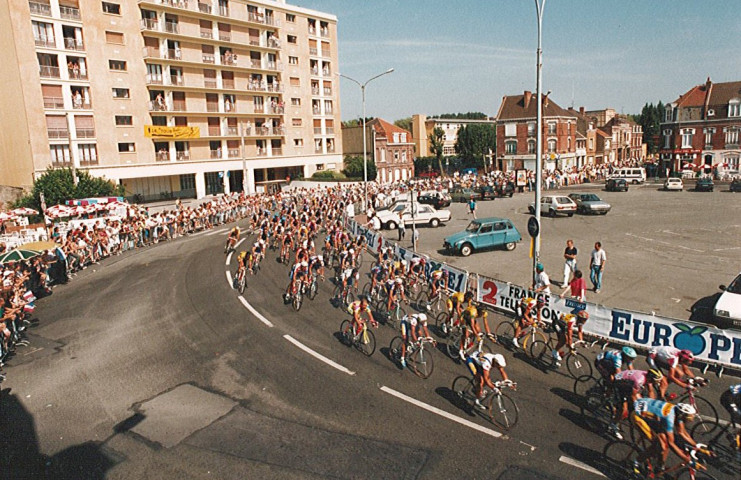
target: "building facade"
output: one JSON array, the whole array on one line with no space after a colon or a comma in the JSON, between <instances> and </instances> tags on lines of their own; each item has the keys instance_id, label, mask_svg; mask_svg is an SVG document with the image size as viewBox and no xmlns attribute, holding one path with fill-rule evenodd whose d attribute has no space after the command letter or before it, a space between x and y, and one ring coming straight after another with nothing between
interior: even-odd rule
<instances>
[{"instance_id":1,"label":"building facade","mask_svg":"<svg viewBox=\"0 0 741 480\"><path fill-rule=\"evenodd\" d=\"M456 155L455 148L459 129L464 126L474 124L485 124L494 127L496 122L490 119L471 120L465 119L456 119L428 118L424 115L416 114L412 116L412 131L415 141L416 153L418 157L425 157L436 156L430 151L429 137L435 128L440 128L444 131L443 144L443 156L452 156Z\"/></svg>"},{"instance_id":2,"label":"building facade","mask_svg":"<svg viewBox=\"0 0 741 480\"><path fill-rule=\"evenodd\" d=\"M642 127L628 117L624 115L617 114L614 109L609 108L601 110L585 111L584 115L591 119L592 123L599 129L611 137L611 147L609 155L603 155L604 161L607 163L625 164L630 162L637 163L643 160L645 154L643 146L643 138Z\"/></svg>"},{"instance_id":3,"label":"building facade","mask_svg":"<svg viewBox=\"0 0 741 480\"><path fill-rule=\"evenodd\" d=\"M336 17L277 1L213 0L9 0L0 5L0 37L6 47L0 54L4 67L0 75L8 93L0 101L4 114L0 119L2 182L23 187L48 168L74 166L125 185L126 194L156 199L166 196L197 197L242 189L244 170L247 190L252 193L271 180L310 175L318 169L341 167L341 151L334 132L340 121ZM189 128L152 128L147 136L144 126Z\"/></svg>"},{"instance_id":4,"label":"building facade","mask_svg":"<svg viewBox=\"0 0 741 480\"><path fill-rule=\"evenodd\" d=\"M497 115L497 160L499 169L505 171L521 169L536 170L537 100L530 91L525 91L522 95L504 96ZM543 109L542 138L544 159L543 168L547 170L562 169L576 165L577 117L571 112L562 108L544 95L542 103Z\"/></svg>"},{"instance_id":5,"label":"building facade","mask_svg":"<svg viewBox=\"0 0 741 480\"><path fill-rule=\"evenodd\" d=\"M396 181L403 181L414 177L415 142L411 132L396 126L382 119L376 118L366 123L366 147L369 158L373 160L376 166L377 174L376 180L383 184ZM342 142L345 155L363 156L363 126L355 126L342 128Z\"/></svg>"},{"instance_id":6,"label":"building facade","mask_svg":"<svg viewBox=\"0 0 741 480\"><path fill-rule=\"evenodd\" d=\"M739 166L741 155L741 145L738 140L741 133L741 81L718 83L713 83L708 76L706 83L694 86L676 100L666 105L665 117L661 125L661 147L659 152L662 168L674 171L691 169L700 170L708 174L714 171L734 175L741 173Z\"/></svg>"}]
</instances>

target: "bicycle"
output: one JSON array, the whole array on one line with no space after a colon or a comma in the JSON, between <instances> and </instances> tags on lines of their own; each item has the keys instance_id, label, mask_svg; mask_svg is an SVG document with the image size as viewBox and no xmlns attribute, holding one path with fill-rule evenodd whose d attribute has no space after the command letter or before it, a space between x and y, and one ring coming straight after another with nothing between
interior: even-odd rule
<instances>
[{"instance_id":1,"label":"bicycle","mask_svg":"<svg viewBox=\"0 0 741 480\"><path fill-rule=\"evenodd\" d=\"M317 278L319 275L315 273L313 274L312 275L312 279L308 288L308 295L309 299L313 301L315 299L318 292L318 283Z\"/></svg>"},{"instance_id":2,"label":"bicycle","mask_svg":"<svg viewBox=\"0 0 741 480\"><path fill-rule=\"evenodd\" d=\"M236 289L239 291L240 295L243 294L246 287L246 267L240 267L238 270L235 283Z\"/></svg>"},{"instance_id":3,"label":"bicycle","mask_svg":"<svg viewBox=\"0 0 741 480\"><path fill-rule=\"evenodd\" d=\"M333 291L332 300L336 307L340 307L345 308L355 301L355 297L349 284L344 289L341 281L336 284L336 285Z\"/></svg>"},{"instance_id":4,"label":"bicycle","mask_svg":"<svg viewBox=\"0 0 741 480\"><path fill-rule=\"evenodd\" d=\"M717 424L709 425L703 425L707 422L703 420L699 422L692 428L691 435L696 441L708 445L716 456L708 462L722 472L730 474L739 474L739 465L741 465L741 427L732 422L726 422L721 428L716 428ZM736 471L732 468L736 464Z\"/></svg>"},{"instance_id":5,"label":"bicycle","mask_svg":"<svg viewBox=\"0 0 741 480\"><path fill-rule=\"evenodd\" d=\"M366 356L370 356L375 352L376 346L376 341L375 336L372 331L368 330L366 321L363 326L360 332L356 332L352 320L343 320L340 326L340 334L343 342L348 346L353 346Z\"/></svg>"},{"instance_id":6,"label":"bicycle","mask_svg":"<svg viewBox=\"0 0 741 480\"><path fill-rule=\"evenodd\" d=\"M306 286L304 282L300 280L297 288L294 284L294 288L291 296L291 300L292 306L297 313L300 309L303 302L303 296L306 290Z\"/></svg>"},{"instance_id":7,"label":"bicycle","mask_svg":"<svg viewBox=\"0 0 741 480\"><path fill-rule=\"evenodd\" d=\"M262 258L262 254L257 254L254 258L252 266L252 274L255 276L260 269L260 266Z\"/></svg>"},{"instance_id":8,"label":"bicycle","mask_svg":"<svg viewBox=\"0 0 741 480\"><path fill-rule=\"evenodd\" d=\"M687 403L691 405L696 409L698 416L707 422L706 427L710 427L710 421L714 424L713 428L708 431L711 431L717 427L719 422L719 417L716 409L711 402L694 392L700 387L708 385L707 379L699 377L694 379L688 379L688 385L685 390L685 393L670 401L674 403Z\"/></svg>"},{"instance_id":9,"label":"bicycle","mask_svg":"<svg viewBox=\"0 0 741 480\"><path fill-rule=\"evenodd\" d=\"M457 325L456 325L454 317L454 313L445 311L438 314L435 318L435 328L438 334L442 338L447 338L451 333Z\"/></svg>"},{"instance_id":10,"label":"bicycle","mask_svg":"<svg viewBox=\"0 0 741 480\"><path fill-rule=\"evenodd\" d=\"M384 316L387 325L395 329L399 326L401 321L407 314L406 309L402 306L402 302L398 298L393 301L390 310L386 308L386 303L383 310L385 310Z\"/></svg>"},{"instance_id":11,"label":"bicycle","mask_svg":"<svg viewBox=\"0 0 741 480\"><path fill-rule=\"evenodd\" d=\"M284 264L288 264L290 261L290 257L291 253L290 249L285 249L281 251L279 258L279 263Z\"/></svg>"},{"instance_id":12,"label":"bicycle","mask_svg":"<svg viewBox=\"0 0 741 480\"><path fill-rule=\"evenodd\" d=\"M422 290L418 295L415 303L419 311L423 312L427 312L435 315L446 310L446 302L443 297L441 288L434 296L431 291L426 291Z\"/></svg>"},{"instance_id":13,"label":"bicycle","mask_svg":"<svg viewBox=\"0 0 741 480\"><path fill-rule=\"evenodd\" d=\"M603 450L603 454L613 474L622 474L621 479L634 480L638 478L660 478L682 480L716 480L714 476L706 472L707 467L700 462L707 463L707 459L711 456L705 445L699 444L693 448L685 448L693 462L689 463L682 462L662 470L654 469L653 460L656 460L657 466L661 461L653 455L641 463L637 460L646 450L635 443L622 440L616 440L608 443ZM698 453L702 455L702 459L698 457ZM611 478L615 478L612 474Z\"/></svg>"},{"instance_id":14,"label":"bicycle","mask_svg":"<svg viewBox=\"0 0 741 480\"><path fill-rule=\"evenodd\" d=\"M381 284L377 283L373 287L371 282L367 282L364 286L362 290L362 294L368 298L370 303L376 303L382 300L383 296L383 289Z\"/></svg>"},{"instance_id":15,"label":"bicycle","mask_svg":"<svg viewBox=\"0 0 741 480\"><path fill-rule=\"evenodd\" d=\"M551 342L550 336L545 333L545 328L543 324L538 322L534 322L521 330L521 334L518 338L522 350L532 357L531 351L527 346L539 340L546 346ZM498 343L508 349L513 350L515 347L514 343L515 325L515 321L503 321L497 327L494 332Z\"/></svg>"},{"instance_id":16,"label":"bicycle","mask_svg":"<svg viewBox=\"0 0 741 480\"><path fill-rule=\"evenodd\" d=\"M546 343L539 339L534 341L530 345L530 355L534 360L542 365L546 369L556 369L560 367L562 362L566 364L570 376L575 379L585 375L591 376L593 372L593 368L591 363L585 355L577 351L577 348L582 345L592 347L598 343L598 339L593 342L588 342L580 340L575 342L568 350L560 362L556 360L551 353L553 349L552 342Z\"/></svg>"},{"instance_id":17,"label":"bicycle","mask_svg":"<svg viewBox=\"0 0 741 480\"><path fill-rule=\"evenodd\" d=\"M519 410L515 401L508 395L501 390L506 387L516 390L516 383L509 380L494 382L495 389L488 391L485 388L483 398L480 402L485 407L489 420L493 423L506 430L513 428L517 423L519 415ZM473 378L466 376L459 376L453 381L452 390L456 396L466 402L467 408L473 408L475 401L478 397L475 394L475 387L473 382Z\"/></svg>"},{"instance_id":18,"label":"bicycle","mask_svg":"<svg viewBox=\"0 0 741 480\"><path fill-rule=\"evenodd\" d=\"M430 337L420 337L417 341L408 345L406 351L405 360L410 369L418 376L423 379L427 379L432 374L434 367L432 349L436 344L435 340ZM389 348L389 356L391 360L400 365L403 340L402 336L397 336L392 339ZM425 346L431 345L430 350Z\"/></svg>"},{"instance_id":19,"label":"bicycle","mask_svg":"<svg viewBox=\"0 0 741 480\"><path fill-rule=\"evenodd\" d=\"M487 337L485 333L481 332L475 337L468 327L463 326L459 326L454 329L451 335L450 339L446 345L448 355L454 360L464 360L464 358L460 358L461 341L464 334L464 329L468 329L469 333L466 343L463 349L465 355L469 356L475 351L482 352L486 354L492 353L492 349L485 341Z\"/></svg>"}]
</instances>

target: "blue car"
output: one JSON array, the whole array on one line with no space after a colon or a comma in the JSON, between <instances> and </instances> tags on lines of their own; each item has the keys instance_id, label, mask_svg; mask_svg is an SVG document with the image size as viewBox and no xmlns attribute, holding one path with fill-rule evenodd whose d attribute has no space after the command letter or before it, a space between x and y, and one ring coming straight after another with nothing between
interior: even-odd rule
<instances>
[{"instance_id":1,"label":"blue car","mask_svg":"<svg viewBox=\"0 0 741 480\"><path fill-rule=\"evenodd\" d=\"M449 236L444 239L444 249L449 252L457 252L464 256L468 256L475 251L493 248L503 246L506 250L511 251L515 249L517 242L522 241L522 236L509 219L494 217L473 220L464 231Z\"/></svg>"}]
</instances>

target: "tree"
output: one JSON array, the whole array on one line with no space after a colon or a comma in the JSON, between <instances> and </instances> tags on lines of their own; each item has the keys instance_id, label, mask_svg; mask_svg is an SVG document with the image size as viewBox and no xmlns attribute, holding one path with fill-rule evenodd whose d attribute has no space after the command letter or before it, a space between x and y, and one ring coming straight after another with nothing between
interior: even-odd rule
<instances>
[{"instance_id":1,"label":"tree","mask_svg":"<svg viewBox=\"0 0 741 480\"><path fill-rule=\"evenodd\" d=\"M50 206L64 203L66 200L91 197L124 196L124 187L104 178L94 177L84 170L76 170L78 182L75 186L71 169L55 169L49 168L45 173L35 180L31 193L18 201L15 206L26 206L41 211L40 195L43 191L46 205Z\"/></svg>"},{"instance_id":2,"label":"tree","mask_svg":"<svg viewBox=\"0 0 741 480\"><path fill-rule=\"evenodd\" d=\"M343 121L342 124L343 127L353 127L362 126L363 122L362 117L358 117L360 118ZM366 125L375 118L373 117L366 117Z\"/></svg>"},{"instance_id":3,"label":"tree","mask_svg":"<svg viewBox=\"0 0 741 480\"><path fill-rule=\"evenodd\" d=\"M399 119L395 121L394 120L394 125L405 130L412 132L412 118L410 117L404 117L406 118Z\"/></svg>"},{"instance_id":4,"label":"tree","mask_svg":"<svg viewBox=\"0 0 741 480\"><path fill-rule=\"evenodd\" d=\"M455 146L456 153L461 157L464 165L481 168L483 165L483 156L496 151L496 133L493 126L486 124L473 124L462 126L458 131L457 140Z\"/></svg>"},{"instance_id":5,"label":"tree","mask_svg":"<svg viewBox=\"0 0 741 480\"><path fill-rule=\"evenodd\" d=\"M429 149L435 156L437 160L441 176L445 175L444 174L443 169L442 162L444 139L445 134L441 127L435 127L429 136Z\"/></svg>"},{"instance_id":6,"label":"tree","mask_svg":"<svg viewBox=\"0 0 741 480\"><path fill-rule=\"evenodd\" d=\"M364 178L363 157L361 156L346 156L344 160L344 168L342 171L348 178ZM369 155L367 162L367 176L368 180L375 180L377 173L376 165L373 159Z\"/></svg>"},{"instance_id":7,"label":"tree","mask_svg":"<svg viewBox=\"0 0 741 480\"><path fill-rule=\"evenodd\" d=\"M479 112L468 112L466 113L449 113L432 116L429 118L448 119L458 119L481 120L485 120L489 118L485 113Z\"/></svg>"},{"instance_id":8,"label":"tree","mask_svg":"<svg viewBox=\"0 0 741 480\"><path fill-rule=\"evenodd\" d=\"M643 133L643 140L647 145L647 149L649 153L657 153L660 145L657 141L660 135L660 124L664 114L664 104L660 101L655 106L651 103L646 103L643 108L641 113L638 117L637 123L641 125Z\"/></svg>"}]
</instances>

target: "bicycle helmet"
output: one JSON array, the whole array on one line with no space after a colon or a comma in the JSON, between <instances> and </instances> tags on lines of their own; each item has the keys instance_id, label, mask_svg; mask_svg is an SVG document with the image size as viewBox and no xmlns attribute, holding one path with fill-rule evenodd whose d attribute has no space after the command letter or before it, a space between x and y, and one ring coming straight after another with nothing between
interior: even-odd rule
<instances>
[{"instance_id":1,"label":"bicycle helmet","mask_svg":"<svg viewBox=\"0 0 741 480\"><path fill-rule=\"evenodd\" d=\"M464 297L464 301L471 301L473 298L473 293L469 291L465 293Z\"/></svg>"},{"instance_id":2,"label":"bicycle helmet","mask_svg":"<svg viewBox=\"0 0 741 480\"><path fill-rule=\"evenodd\" d=\"M395 281L395 283L401 285L403 283L403 279L401 278L396 278Z\"/></svg>"},{"instance_id":3,"label":"bicycle helmet","mask_svg":"<svg viewBox=\"0 0 741 480\"><path fill-rule=\"evenodd\" d=\"M576 314L577 318L577 322L583 323L587 321L589 317L589 313L585 310L581 310Z\"/></svg>"},{"instance_id":4,"label":"bicycle helmet","mask_svg":"<svg viewBox=\"0 0 741 480\"><path fill-rule=\"evenodd\" d=\"M427 315L423 313L419 313L417 316L419 321L423 323L426 323L427 321Z\"/></svg>"},{"instance_id":5,"label":"bicycle helmet","mask_svg":"<svg viewBox=\"0 0 741 480\"><path fill-rule=\"evenodd\" d=\"M684 349L679 351L678 357L681 362L690 363L694 360L694 356L693 356L692 352L686 349Z\"/></svg>"},{"instance_id":6,"label":"bicycle helmet","mask_svg":"<svg viewBox=\"0 0 741 480\"><path fill-rule=\"evenodd\" d=\"M527 306L533 299L529 297L526 297L521 300L521 305L523 306Z\"/></svg>"},{"instance_id":7,"label":"bicycle helmet","mask_svg":"<svg viewBox=\"0 0 741 480\"><path fill-rule=\"evenodd\" d=\"M650 380L656 382L654 381L659 381L663 378L663 374L660 370L656 369L650 369L647 373Z\"/></svg>"},{"instance_id":8,"label":"bicycle helmet","mask_svg":"<svg viewBox=\"0 0 741 480\"><path fill-rule=\"evenodd\" d=\"M692 416L697 414L697 410L692 405L684 403L680 403L675 406L677 408L678 412L684 415L688 416Z\"/></svg>"},{"instance_id":9,"label":"bicycle helmet","mask_svg":"<svg viewBox=\"0 0 741 480\"><path fill-rule=\"evenodd\" d=\"M538 272L542 272L544 269L544 267L542 263L537 263L536 266L536 271Z\"/></svg>"},{"instance_id":10,"label":"bicycle helmet","mask_svg":"<svg viewBox=\"0 0 741 480\"><path fill-rule=\"evenodd\" d=\"M636 351L631 347L626 346L622 348L621 352L623 356L632 359L636 359L637 355Z\"/></svg>"},{"instance_id":11,"label":"bicycle helmet","mask_svg":"<svg viewBox=\"0 0 741 480\"><path fill-rule=\"evenodd\" d=\"M498 366L502 368L506 367L506 362L505 357L501 354L493 354L493 358L498 365Z\"/></svg>"},{"instance_id":12,"label":"bicycle helmet","mask_svg":"<svg viewBox=\"0 0 741 480\"><path fill-rule=\"evenodd\" d=\"M741 394L741 384L737 384L730 387L730 390L731 394L736 395L737 395Z\"/></svg>"}]
</instances>

